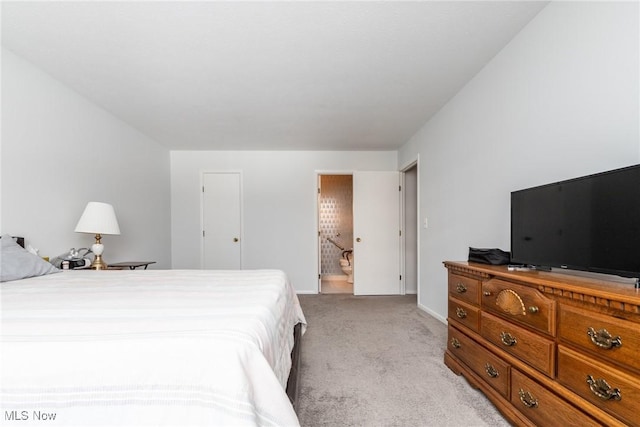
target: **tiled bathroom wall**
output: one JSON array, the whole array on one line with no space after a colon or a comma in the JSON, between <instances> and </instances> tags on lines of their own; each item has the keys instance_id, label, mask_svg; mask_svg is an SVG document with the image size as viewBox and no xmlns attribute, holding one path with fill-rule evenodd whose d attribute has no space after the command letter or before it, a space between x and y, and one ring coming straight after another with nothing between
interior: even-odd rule
<instances>
[{"instance_id":1,"label":"tiled bathroom wall","mask_svg":"<svg viewBox=\"0 0 640 427\"><path fill-rule=\"evenodd\" d=\"M339 261L342 251L326 239L331 238L343 248L348 249L353 249L353 177L349 175L321 175L320 180L321 192L319 198L319 226L321 241L321 275L344 275L340 268Z\"/></svg>"}]
</instances>

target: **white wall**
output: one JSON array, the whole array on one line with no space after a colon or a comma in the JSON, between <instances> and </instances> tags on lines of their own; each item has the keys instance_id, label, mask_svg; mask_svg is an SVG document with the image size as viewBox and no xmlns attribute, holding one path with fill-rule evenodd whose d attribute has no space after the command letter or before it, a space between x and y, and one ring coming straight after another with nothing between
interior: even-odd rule
<instances>
[{"instance_id":1,"label":"white wall","mask_svg":"<svg viewBox=\"0 0 640 427\"><path fill-rule=\"evenodd\" d=\"M446 273L442 260L466 260L469 246L510 248L510 191L634 164L640 163L639 116L639 18L638 3L582 2L553 2L544 9L477 75L399 151L399 165L420 154L420 218L428 217L429 228L421 230L421 249L420 306L444 321L447 311Z\"/></svg>"},{"instance_id":2,"label":"white wall","mask_svg":"<svg viewBox=\"0 0 640 427\"><path fill-rule=\"evenodd\" d=\"M172 268L201 268L201 172L232 171L241 171L243 190L243 229L242 264L244 269L267 268L277 268L286 271L297 292L317 293L318 256L317 251L317 188L316 171L396 170L397 157L396 152L345 152L279 151L266 152L246 151L171 151L172 243Z\"/></svg>"},{"instance_id":3,"label":"white wall","mask_svg":"<svg viewBox=\"0 0 640 427\"><path fill-rule=\"evenodd\" d=\"M24 236L29 244L40 249L40 255L53 257L74 247L88 247L93 241L93 236L73 232L87 201L101 201L113 204L121 230L121 236L104 236L105 252L104 257L107 262L131 260L157 260L156 268L170 268L170 207L169 152L156 143L3 47L2 52L1 208L1 232Z\"/></svg>"}]
</instances>

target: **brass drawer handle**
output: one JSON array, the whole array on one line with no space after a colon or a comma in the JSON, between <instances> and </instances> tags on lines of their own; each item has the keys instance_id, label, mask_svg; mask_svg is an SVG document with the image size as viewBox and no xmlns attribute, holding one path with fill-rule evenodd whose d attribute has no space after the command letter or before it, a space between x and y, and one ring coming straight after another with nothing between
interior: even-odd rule
<instances>
[{"instance_id":1,"label":"brass drawer handle","mask_svg":"<svg viewBox=\"0 0 640 427\"><path fill-rule=\"evenodd\" d=\"M603 379L594 379L591 375L587 375L586 381L589 385L591 392L598 397L603 400L614 400L618 401L621 400L621 391L617 388L613 388Z\"/></svg>"},{"instance_id":2,"label":"brass drawer handle","mask_svg":"<svg viewBox=\"0 0 640 427\"><path fill-rule=\"evenodd\" d=\"M526 407L531 408L537 408L538 406L538 400L533 397L530 392L526 392L522 389L520 389L519 392L519 396L521 401Z\"/></svg>"},{"instance_id":3,"label":"brass drawer handle","mask_svg":"<svg viewBox=\"0 0 640 427\"><path fill-rule=\"evenodd\" d=\"M467 290L463 283L458 283L456 286L456 291L459 293L465 293Z\"/></svg>"},{"instance_id":4,"label":"brass drawer handle","mask_svg":"<svg viewBox=\"0 0 640 427\"><path fill-rule=\"evenodd\" d=\"M463 319L467 317L467 313L463 308L459 307L457 307L456 310L456 316L461 319Z\"/></svg>"},{"instance_id":5,"label":"brass drawer handle","mask_svg":"<svg viewBox=\"0 0 640 427\"><path fill-rule=\"evenodd\" d=\"M492 364L486 363L485 367L485 371L489 377L494 378L498 377L500 372L491 365Z\"/></svg>"},{"instance_id":6,"label":"brass drawer handle","mask_svg":"<svg viewBox=\"0 0 640 427\"><path fill-rule=\"evenodd\" d=\"M484 291L483 294L484 296L488 296L487 297L492 295L492 292L490 291Z\"/></svg>"},{"instance_id":7,"label":"brass drawer handle","mask_svg":"<svg viewBox=\"0 0 640 427\"><path fill-rule=\"evenodd\" d=\"M531 314L535 314L539 312L539 308L536 306L530 306L528 309L529 313Z\"/></svg>"},{"instance_id":8,"label":"brass drawer handle","mask_svg":"<svg viewBox=\"0 0 640 427\"><path fill-rule=\"evenodd\" d=\"M451 345L455 348L457 349L461 347L461 343L455 337L451 339Z\"/></svg>"},{"instance_id":9,"label":"brass drawer handle","mask_svg":"<svg viewBox=\"0 0 640 427\"><path fill-rule=\"evenodd\" d=\"M500 336L502 343L506 346L515 346L517 343L517 339L509 333L507 332L501 332Z\"/></svg>"},{"instance_id":10,"label":"brass drawer handle","mask_svg":"<svg viewBox=\"0 0 640 427\"><path fill-rule=\"evenodd\" d=\"M589 326L587 333L590 338L592 343L601 348L606 349L611 349L619 347L622 345L621 338L620 336L613 337L606 329L601 329L597 331L593 328Z\"/></svg>"}]
</instances>

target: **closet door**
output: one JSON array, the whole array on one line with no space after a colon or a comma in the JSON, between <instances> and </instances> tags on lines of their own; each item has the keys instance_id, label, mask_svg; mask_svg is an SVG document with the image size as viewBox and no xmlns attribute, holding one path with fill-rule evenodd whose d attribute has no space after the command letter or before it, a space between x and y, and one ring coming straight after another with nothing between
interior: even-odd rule
<instances>
[{"instance_id":1,"label":"closet door","mask_svg":"<svg viewBox=\"0 0 640 427\"><path fill-rule=\"evenodd\" d=\"M203 232L202 263L203 269L241 269L241 177L239 172L231 173L203 173Z\"/></svg>"},{"instance_id":2,"label":"closet door","mask_svg":"<svg viewBox=\"0 0 640 427\"><path fill-rule=\"evenodd\" d=\"M391 295L400 294L401 285L400 274L400 193L400 173L392 171L378 172L355 172L353 176L354 247L354 295Z\"/></svg>"}]
</instances>

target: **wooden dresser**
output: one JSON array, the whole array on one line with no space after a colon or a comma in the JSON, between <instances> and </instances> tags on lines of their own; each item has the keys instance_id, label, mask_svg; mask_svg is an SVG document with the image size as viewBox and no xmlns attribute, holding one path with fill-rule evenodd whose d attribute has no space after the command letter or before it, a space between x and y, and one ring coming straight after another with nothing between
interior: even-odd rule
<instances>
[{"instance_id":1,"label":"wooden dresser","mask_svg":"<svg viewBox=\"0 0 640 427\"><path fill-rule=\"evenodd\" d=\"M456 373L464 376L472 386L479 388L513 424L527 426L640 426L640 292L631 285L559 273L535 271L508 271L507 267L460 262L444 262L448 272L448 343L444 358L445 364Z\"/></svg>"}]
</instances>

